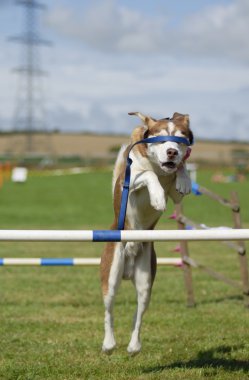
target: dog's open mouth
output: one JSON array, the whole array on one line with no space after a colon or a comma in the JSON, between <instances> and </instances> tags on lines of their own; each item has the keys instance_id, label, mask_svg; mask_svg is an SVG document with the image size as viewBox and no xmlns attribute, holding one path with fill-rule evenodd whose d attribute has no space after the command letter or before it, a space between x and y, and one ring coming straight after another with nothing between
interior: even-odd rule
<instances>
[{"instance_id":1,"label":"dog's open mouth","mask_svg":"<svg viewBox=\"0 0 249 380\"><path fill-rule=\"evenodd\" d=\"M174 162L170 161L166 162L165 162L161 164L163 168L164 167L168 169L175 169L176 168L176 164Z\"/></svg>"}]
</instances>

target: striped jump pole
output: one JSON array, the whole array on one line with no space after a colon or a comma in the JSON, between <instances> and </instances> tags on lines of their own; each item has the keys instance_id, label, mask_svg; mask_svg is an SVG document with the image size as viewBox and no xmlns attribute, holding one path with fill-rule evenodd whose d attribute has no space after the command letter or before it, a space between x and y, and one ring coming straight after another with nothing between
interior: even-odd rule
<instances>
[{"instance_id":1,"label":"striped jump pole","mask_svg":"<svg viewBox=\"0 0 249 380\"><path fill-rule=\"evenodd\" d=\"M249 229L239 229L219 230L212 229L210 230L0 230L0 241L45 241L49 242L53 241L70 242L78 242L82 241L95 242L127 242L131 241L138 242L167 241L214 241L249 240Z\"/></svg>"},{"instance_id":2,"label":"striped jump pole","mask_svg":"<svg viewBox=\"0 0 249 380\"><path fill-rule=\"evenodd\" d=\"M212 229L210 230L0 230L0 241L11 242L19 241L46 242L119 242L128 242L132 241L136 242L169 241L179 241L182 243L189 241L232 241L230 240L240 241L249 240L249 229L240 229L218 230ZM13 258L2 258L0 261L0 266L15 266L19 265L38 266L63 266L86 265L99 265L99 259L91 261L81 261L85 259L77 259L27 258L23 259ZM158 259L158 263L162 265L173 265L183 267L185 274L187 265L183 257L179 259L174 259L174 263L169 258L167 264L164 258L164 263ZM190 283L185 280L187 292L187 306L195 306L192 287L192 282Z\"/></svg>"},{"instance_id":3,"label":"striped jump pole","mask_svg":"<svg viewBox=\"0 0 249 380\"><path fill-rule=\"evenodd\" d=\"M100 266L100 258L0 258L0 266ZM182 267L183 263L182 258L157 258L157 265L167 265L171 266Z\"/></svg>"}]
</instances>

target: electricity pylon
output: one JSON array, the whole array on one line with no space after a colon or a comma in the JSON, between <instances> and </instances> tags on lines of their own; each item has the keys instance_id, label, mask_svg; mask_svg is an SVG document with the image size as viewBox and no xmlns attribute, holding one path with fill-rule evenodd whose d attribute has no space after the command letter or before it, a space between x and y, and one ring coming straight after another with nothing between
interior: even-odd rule
<instances>
[{"instance_id":1,"label":"electricity pylon","mask_svg":"<svg viewBox=\"0 0 249 380\"><path fill-rule=\"evenodd\" d=\"M36 151L34 144L33 134L39 132L45 133L47 130L45 123L44 101L43 97L42 88L41 77L47 74L41 68L39 56L39 49L41 45L51 45L51 43L41 38L38 31L37 12L39 10L44 10L45 6L41 3L35 0L16 0L16 4L22 6L24 9L25 20L24 25L24 30L22 34L18 36L10 37L9 40L22 45L22 61L19 67L13 70L19 75L19 86L18 86L13 129L16 132L25 132L27 137L24 149L26 153L32 153Z\"/></svg>"}]
</instances>

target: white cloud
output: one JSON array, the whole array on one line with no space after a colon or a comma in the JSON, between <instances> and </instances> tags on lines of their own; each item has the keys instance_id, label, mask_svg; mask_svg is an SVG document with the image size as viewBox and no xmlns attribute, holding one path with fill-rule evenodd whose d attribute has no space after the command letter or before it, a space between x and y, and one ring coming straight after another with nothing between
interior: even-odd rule
<instances>
[{"instance_id":1,"label":"white cloud","mask_svg":"<svg viewBox=\"0 0 249 380\"><path fill-rule=\"evenodd\" d=\"M176 111L190 114L193 128L197 137L220 138L234 138L248 140L248 129L249 111L248 107L249 67L245 64L249 55L249 47L245 48L248 32L248 0L235 0L224 5L216 5L189 16L177 25L162 14L150 14L128 8L114 0L88 2L88 9L79 9L58 7L48 12L46 23L62 37L51 50L47 49L42 50L44 69L48 69L50 74L45 95L49 124L52 128L58 127L64 130L102 132L129 133L138 121L127 116L128 111L139 111L150 114L155 117L169 117ZM16 77L10 73L10 68L19 64L17 53L13 53L13 47L3 48L0 60L0 81L2 90L0 94L1 107L0 120L10 126L14 107L14 91L16 87Z\"/></svg>"},{"instance_id":2,"label":"white cloud","mask_svg":"<svg viewBox=\"0 0 249 380\"><path fill-rule=\"evenodd\" d=\"M189 17L186 21L181 32L183 37L181 45L189 54L201 54L212 57L213 56L226 59L227 58L249 63L249 46L247 37L249 33L249 25L248 21L249 17L249 2L246 0L234 0L233 2L223 6L219 5L205 9L200 12ZM178 33L178 38L180 37Z\"/></svg>"},{"instance_id":3,"label":"white cloud","mask_svg":"<svg viewBox=\"0 0 249 380\"><path fill-rule=\"evenodd\" d=\"M143 58L135 60L117 55L108 56L101 54L96 56L89 53L87 62L84 62L84 54L74 63L70 58L69 62L60 55L59 60L63 65L55 66L51 75L54 83L52 92L48 91L48 95L52 98L49 107L53 116L53 125L61 125L63 129L96 131L129 133L136 124L136 120L130 120L126 113L130 111L139 111L150 114L155 117L164 117L171 116L175 111L190 114L193 126L198 137L221 138L228 138L234 134L234 127L229 121L235 112L245 115L249 121L249 113L247 104L249 83L249 67L239 67L230 64L222 65L205 65L205 62L184 62L150 57L144 63ZM240 131L237 138L248 140L246 117L239 123ZM51 110L59 110L55 113Z\"/></svg>"},{"instance_id":4,"label":"white cloud","mask_svg":"<svg viewBox=\"0 0 249 380\"><path fill-rule=\"evenodd\" d=\"M61 34L82 40L88 46L101 50L116 52L141 52L156 51L160 47L157 45L162 43L162 36L161 32L164 27L163 19L159 16L156 18L150 18L144 14L118 5L115 0L108 0L104 2L100 1L95 2L85 10L81 10L78 14L70 9L64 7L56 8L48 14L46 21L49 26L55 29Z\"/></svg>"},{"instance_id":5,"label":"white cloud","mask_svg":"<svg viewBox=\"0 0 249 380\"><path fill-rule=\"evenodd\" d=\"M77 13L71 9L63 8L56 8L48 14L47 24L62 34L81 40L87 45L95 49L123 53L166 54L173 56L180 56L187 55L191 57L214 57L234 59L243 62L249 63L249 48L248 44L249 26L248 20L249 16L249 0L235 0L228 4L211 6L191 15L184 19L181 25L173 26L169 23L168 17L162 14L151 17L150 15L120 6L115 0L93 2L86 10L81 10Z\"/></svg>"}]
</instances>

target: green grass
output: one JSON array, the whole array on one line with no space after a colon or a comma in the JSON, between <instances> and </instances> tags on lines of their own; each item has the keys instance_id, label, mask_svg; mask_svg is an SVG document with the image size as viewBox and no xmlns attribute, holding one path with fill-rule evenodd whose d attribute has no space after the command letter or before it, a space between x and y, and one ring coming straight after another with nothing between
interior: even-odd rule
<instances>
[{"instance_id":1,"label":"green grass","mask_svg":"<svg viewBox=\"0 0 249 380\"><path fill-rule=\"evenodd\" d=\"M1 283L0 292L0 380L20 380L139 379L220 379L249 379L249 350L248 337L249 325L248 310L243 307L243 297L239 291L213 279L203 272L193 270L194 287L197 304L197 308L186 308L186 297L181 269L160 267L153 290L151 305L144 318L142 333L143 351L134 359L125 352L129 341L132 317L136 305L134 289L129 282L123 282L115 305L117 349L110 357L103 355L100 350L103 336L103 309L97 268L10 268L0 268ZM6 183L0 192L0 228L96 229L109 227L112 221L111 186L111 173L98 172L71 176L53 177L31 176L25 185ZM103 243L0 243L1 257L100 257ZM191 256L237 280L239 275L238 255L224 245L212 242L208 243L190 243ZM209 225L232 225L231 211L204 197L195 197L191 195L184 202L184 210L189 217ZM210 182L211 171L199 172L198 182L225 196L233 190L238 191L241 202L244 227L249 227L248 199L249 183L215 184ZM158 256L175 256L171 251L175 243L157 243ZM175 228L174 222L167 218L174 208L170 204L168 211L163 217L158 228Z\"/></svg>"}]
</instances>

